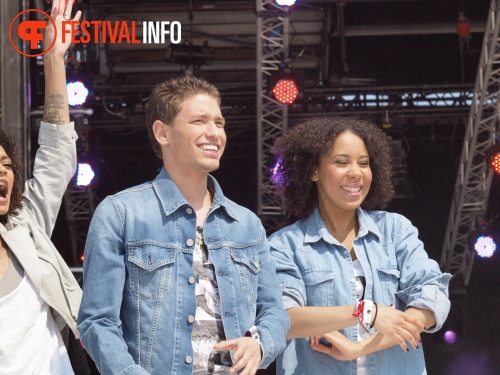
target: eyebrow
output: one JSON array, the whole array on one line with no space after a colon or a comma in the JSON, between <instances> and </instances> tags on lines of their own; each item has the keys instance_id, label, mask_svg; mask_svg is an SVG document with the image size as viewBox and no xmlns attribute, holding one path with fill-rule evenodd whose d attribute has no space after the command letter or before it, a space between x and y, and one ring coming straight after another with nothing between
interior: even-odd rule
<instances>
[{"instance_id":1,"label":"eyebrow","mask_svg":"<svg viewBox=\"0 0 500 375\"><path fill-rule=\"evenodd\" d=\"M349 158L351 156L347 154L334 154L336 155L331 155L331 157L345 157ZM369 158L369 155L361 155L360 158L365 158L363 157Z\"/></svg>"}]
</instances>

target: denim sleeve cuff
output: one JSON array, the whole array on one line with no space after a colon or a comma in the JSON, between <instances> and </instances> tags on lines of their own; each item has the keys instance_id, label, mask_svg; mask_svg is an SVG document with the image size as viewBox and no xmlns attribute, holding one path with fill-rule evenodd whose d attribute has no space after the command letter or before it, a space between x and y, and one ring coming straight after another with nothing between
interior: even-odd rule
<instances>
[{"instance_id":1,"label":"denim sleeve cuff","mask_svg":"<svg viewBox=\"0 0 500 375\"><path fill-rule=\"evenodd\" d=\"M278 274L278 280L281 286L282 290L282 300L284 305L285 311L293 307L306 306L306 296L305 291L303 285L295 279L287 277L283 277L283 275Z\"/></svg>"},{"instance_id":2,"label":"denim sleeve cuff","mask_svg":"<svg viewBox=\"0 0 500 375\"><path fill-rule=\"evenodd\" d=\"M438 331L444 323L448 315L450 308L450 302L448 296L448 282L452 275L445 273L438 278L438 284L426 285L421 286L421 290L417 298L407 304L408 307L412 307L430 310L433 311L436 322L435 326L427 329L426 332L431 333Z\"/></svg>"},{"instance_id":3,"label":"denim sleeve cuff","mask_svg":"<svg viewBox=\"0 0 500 375\"><path fill-rule=\"evenodd\" d=\"M263 330L259 329L260 341L261 339L262 358L261 362L259 366L260 369L265 369L270 365L277 355L276 350L276 346L272 336L267 330Z\"/></svg>"}]
</instances>

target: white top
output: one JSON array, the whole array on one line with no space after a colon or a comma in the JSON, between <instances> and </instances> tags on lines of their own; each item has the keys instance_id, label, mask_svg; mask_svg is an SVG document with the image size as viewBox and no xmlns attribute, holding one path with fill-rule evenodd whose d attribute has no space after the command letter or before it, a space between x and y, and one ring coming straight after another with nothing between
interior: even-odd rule
<instances>
[{"instance_id":1,"label":"white top","mask_svg":"<svg viewBox=\"0 0 500 375\"><path fill-rule=\"evenodd\" d=\"M360 262L357 258L353 263L354 274L356 279L356 289L357 297L358 301L364 297L364 291L366 283L365 280L365 274ZM367 375L366 364L366 355L357 359L357 375ZM358 334L357 336L359 341L363 340L363 332L362 328L358 325Z\"/></svg>"},{"instance_id":2,"label":"white top","mask_svg":"<svg viewBox=\"0 0 500 375\"><path fill-rule=\"evenodd\" d=\"M24 275L22 281L15 290L0 299L0 375L74 375L68 355L61 336L50 313L49 307L38 294L26 275Z\"/></svg>"}]
</instances>

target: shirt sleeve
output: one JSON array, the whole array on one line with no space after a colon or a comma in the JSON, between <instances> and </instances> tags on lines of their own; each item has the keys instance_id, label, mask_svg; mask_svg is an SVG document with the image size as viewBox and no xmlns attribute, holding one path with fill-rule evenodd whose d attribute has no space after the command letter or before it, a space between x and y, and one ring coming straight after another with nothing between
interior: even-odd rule
<instances>
[{"instance_id":1,"label":"shirt sleeve","mask_svg":"<svg viewBox=\"0 0 500 375\"><path fill-rule=\"evenodd\" d=\"M76 326L80 333L82 341L87 351L93 359L101 373L108 374L147 374L148 372L136 363L128 351L127 345L122 335L120 314L126 273L125 266L125 250L123 232L123 212L120 208L119 203L111 197L107 197L97 208L92 219L87 238L84 256L84 273L83 295Z\"/></svg>"},{"instance_id":2,"label":"shirt sleeve","mask_svg":"<svg viewBox=\"0 0 500 375\"><path fill-rule=\"evenodd\" d=\"M435 332L441 328L448 315L450 308L450 304L448 292L448 286L451 275L448 273L442 273L437 262L429 258L423 246L423 244L418 238L418 231L408 220L403 218L399 226L395 242L395 247L400 273L400 278L399 283L400 289L396 294L408 307L412 307L430 310L434 313L436 324L434 327L428 327L427 332Z\"/></svg>"},{"instance_id":3,"label":"shirt sleeve","mask_svg":"<svg viewBox=\"0 0 500 375\"><path fill-rule=\"evenodd\" d=\"M291 248L288 243L281 241L279 237L271 237L270 240L271 254L276 270L277 277L281 287L283 304L286 310L295 307L306 306L307 304L305 285L302 278L302 275L294 260L294 252Z\"/></svg>"},{"instance_id":4,"label":"shirt sleeve","mask_svg":"<svg viewBox=\"0 0 500 375\"><path fill-rule=\"evenodd\" d=\"M286 335L290 327L290 321L288 315L283 307L280 290L274 265L271 258L269 247L269 243L266 237L264 228L261 226L259 250L260 268L258 286L256 314L256 325L259 331L263 353L260 368L267 368L275 358L285 349L286 341Z\"/></svg>"},{"instance_id":5,"label":"shirt sleeve","mask_svg":"<svg viewBox=\"0 0 500 375\"><path fill-rule=\"evenodd\" d=\"M73 123L66 125L58 125L42 122L39 133L39 148L36 154L33 170L33 177L26 182L23 197L23 207L34 215L35 219L48 235L51 236L57 217L63 196L71 179L75 173L77 160L76 151L76 143L77 137Z\"/></svg>"}]
</instances>

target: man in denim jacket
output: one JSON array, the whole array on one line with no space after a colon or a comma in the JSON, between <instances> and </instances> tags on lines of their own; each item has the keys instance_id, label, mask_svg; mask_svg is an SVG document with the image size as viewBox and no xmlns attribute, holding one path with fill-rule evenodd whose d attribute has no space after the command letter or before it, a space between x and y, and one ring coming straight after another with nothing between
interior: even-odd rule
<instances>
[{"instance_id":1,"label":"man in denim jacket","mask_svg":"<svg viewBox=\"0 0 500 375\"><path fill-rule=\"evenodd\" d=\"M241 370L241 374L255 374L257 368L266 368L284 348L289 319L282 305L281 294L264 229L259 220L253 213L224 197L218 183L209 173L217 169L226 141L219 92L212 84L191 76L185 76L157 85L149 99L147 110L148 132L155 152L163 161L164 167L154 181L131 188L105 199L96 210L90 227L85 251L84 274L84 291L78 322L81 339L102 374L234 374Z\"/></svg>"}]
</instances>

